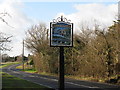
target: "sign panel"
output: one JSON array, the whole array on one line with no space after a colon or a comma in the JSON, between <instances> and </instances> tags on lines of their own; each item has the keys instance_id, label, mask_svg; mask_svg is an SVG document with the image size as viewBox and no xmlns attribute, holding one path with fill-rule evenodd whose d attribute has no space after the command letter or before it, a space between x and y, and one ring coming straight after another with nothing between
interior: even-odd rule
<instances>
[{"instance_id":1,"label":"sign panel","mask_svg":"<svg viewBox=\"0 0 120 90\"><path fill-rule=\"evenodd\" d=\"M73 39L73 24L71 23L62 22L58 22L56 23L51 23L50 26L50 46L73 46L73 41L72 43Z\"/></svg>"}]
</instances>

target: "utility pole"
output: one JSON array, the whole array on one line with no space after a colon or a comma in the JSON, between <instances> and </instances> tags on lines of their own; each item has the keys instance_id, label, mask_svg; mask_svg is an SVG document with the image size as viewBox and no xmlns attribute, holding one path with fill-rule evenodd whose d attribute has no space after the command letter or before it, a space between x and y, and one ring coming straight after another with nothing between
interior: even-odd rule
<instances>
[{"instance_id":1,"label":"utility pole","mask_svg":"<svg viewBox=\"0 0 120 90\"><path fill-rule=\"evenodd\" d=\"M0 50L0 65L2 62L2 50Z\"/></svg>"},{"instance_id":2,"label":"utility pole","mask_svg":"<svg viewBox=\"0 0 120 90\"><path fill-rule=\"evenodd\" d=\"M22 53L22 57L23 69L24 71L24 39L23 42L23 48Z\"/></svg>"},{"instance_id":3,"label":"utility pole","mask_svg":"<svg viewBox=\"0 0 120 90\"><path fill-rule=\"evenodd\" d=\"M0 47L0 65L2 62L2 47ZM1 36L0 39L1 40L2 40Z\"/></svg>"},{"instance_id":4,"label":"utility pole","mask_svg":"<svg viewBox=\"0 0 120 90\"><path fill-rule=\"evenodd\" d=\"M119 50L118 55L118 63L120 63L120 47L119 49L120 45L120 39L119 41L120 37L120 0L118 3L118 25L117 23L118 27L118 52Z\"/></svg>"}]
</instances>

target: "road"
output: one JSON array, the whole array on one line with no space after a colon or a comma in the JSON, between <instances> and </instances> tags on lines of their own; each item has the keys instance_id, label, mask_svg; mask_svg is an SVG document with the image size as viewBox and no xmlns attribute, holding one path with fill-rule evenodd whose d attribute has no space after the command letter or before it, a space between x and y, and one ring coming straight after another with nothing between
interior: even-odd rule
<instances>
[{"instance_id":1,"label":"road","mask_svg":"<svg viewBox=\"0 0 120 90\"><path fill-rule=\"evenodd\" d=\"M20 78L36 83L40 85L46 86L47 87L52 88L57 90L58 88L58 77L43 75L38 74L34 73L29 73L21 71L20 70L15 68L15 67L19 65L17 64L15 65L13 65L6 67L3 68L2 71L7 73L11 75L13 75ZM69 79L65 79L65 90L77 90L75 89L80 90L87 90L85 89L94 90L120 90L120 86L116 85L112 85L108 84L99 83L88 81L79 80Z\"/></svg>"}]
</instances>

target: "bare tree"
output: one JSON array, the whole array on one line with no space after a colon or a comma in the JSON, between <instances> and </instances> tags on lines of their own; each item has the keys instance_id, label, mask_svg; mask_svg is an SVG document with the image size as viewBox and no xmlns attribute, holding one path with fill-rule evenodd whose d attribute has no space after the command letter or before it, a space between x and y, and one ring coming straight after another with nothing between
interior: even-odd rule
<instances>
[{"instance_id":1,"label":"bare tree","mask_svg":"<svg viewBox=\"0 0 120 90\"><path fill-rule=\"evenodd\" d=\"M11 17L11 15L9 13L5 12L4 13L0 13L0 20L5 23L9 26L11 27L8 23L8 22L3 18L7 16Z\"/></svg>"},{"instance_id":2,"label":"bare tree","mask_svg":"<svg viewBox=\"0 0 120 90\"><path fill-rule=\"evenodd\" d=\"M30 28L26 33L26 38L25 43L26 41L26 47L32 51L36 52L40 52L42 48L43 49L41 46L46 43L44 42L47 42L48 38L48 29L47 29L45 24L43 23L38 24L40 25L35 25Z\"/></svg>"},{"instance_id":3,"label":"bare tree","mask_svg":"<svg viewBox=\"0 0 120 90\"><path fill-rule=\"evenodd\" d=\"M5 36L7 35L1 32L0 33L0 49L1 51L5 50L9 50L7 51L11 50L11 48L7 46L7 43L11 42L11 37L13 36Z\"/></svg>"},{"instance_id":4,"label":"bare tree","mask_svg":"<svg viewBox=\"0 0 120 90\"><path fill-rule=\"evenodd\" d=\"M12 36L7 36L5 33L1 32L0 33L0 51L6 50L10 50L11 49L7 47L7 43L12 41L10 40ZM11 17L10 14L9 14L6 12L2 13L0 13L0 20L7 25L11 27L8 23L8 22L3 18L7 16Z\"/></svg>"},{"instance_id":5,"label":"bare tree","mask_svg":"<svg viewBox=\"0 0 120 90\"><path fill-rule=\"evenodd\" d=\"M12 41L10 40L12 36L8 36L2 32L0 32L0 59L2 62L2 56L1 51L7 50L11 50L11 48L7 46L7 42L8 43ZM3 13L0 13L0 20L7 25L11 27L8 23L4 18L6 16L12 17L6 12Z\"/></svg>"}]
</instances>

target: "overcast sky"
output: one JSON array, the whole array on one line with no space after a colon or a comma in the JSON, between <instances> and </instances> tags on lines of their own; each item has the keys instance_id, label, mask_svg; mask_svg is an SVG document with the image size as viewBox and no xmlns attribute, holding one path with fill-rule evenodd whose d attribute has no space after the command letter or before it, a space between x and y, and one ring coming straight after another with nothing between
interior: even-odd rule
<instances>
[{"instance_id":1,"label":"overcast sky","mask_svg":"<svg viewBox=\"0 0 120 90\"><path fill-rule=\"evenodd\" d=\"M7 53L11 56L13 56L20 55L22 52L22 41L25 37L25 31L27 31L33 24L37 24L40 22L45 22L48 28L49 28L49 23L54 19L62 15L68 19L70 19L74 24L74 33L79 32L80 28L79 30L78 24L80 27L81 23L84 23L90 25L91 28L93 24L94 26L94 21L97 21L100 25L101 27L105 27L105 28L113 24L113 22L116 18L118 11L118 0L84 0L84 2L81 0L59 0L55 2L54 2L55 0L46 0L42 1L44 0L22 0L22 3L21 0L12 0L0 0L0 13L4 12L8 12L11 16L12 17L8 16L4 17L4 18L8 23L10 26L8 26L0 20L0 31L13 36L11 46L14 48L9 52L5 52ZM26 49L25 53L26 55L29 53ZM13 27L10 27L11 25Z\"/></svg>"}]
</instances>

